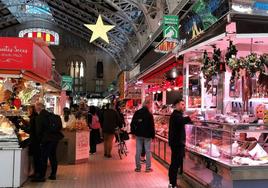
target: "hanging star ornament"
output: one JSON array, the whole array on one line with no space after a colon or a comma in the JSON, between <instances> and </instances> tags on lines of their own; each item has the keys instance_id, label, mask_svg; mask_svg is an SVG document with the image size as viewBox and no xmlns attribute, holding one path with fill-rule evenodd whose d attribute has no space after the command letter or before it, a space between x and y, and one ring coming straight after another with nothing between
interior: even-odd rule
<instances>
[{"instance_id":1,"label":"hanging star ornament","mask_svg":"<svg viewBox=\"0 0 268 188\"><path fill-rule=\"evenodd\" d=\"M99 14L98 19L96 24L84 24L87 28L91 30L93 33L91 37L90 42L91 43L95 40L99 38L100 38L107 42L108 44L109 42L109 38L108 40L107 32L114 28L116 26L112 25L104 25L102 19L101 14L100 16Z\"/></svg>"}]
</instances>

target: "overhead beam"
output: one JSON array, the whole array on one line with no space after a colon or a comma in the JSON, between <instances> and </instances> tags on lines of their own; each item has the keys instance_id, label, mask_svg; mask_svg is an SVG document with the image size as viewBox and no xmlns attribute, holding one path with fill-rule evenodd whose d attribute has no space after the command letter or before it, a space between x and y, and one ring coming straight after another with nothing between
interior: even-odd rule
<instances>
[{"instance_id":1,"label":"overhead beam","mask_svg":"<svg viewBox=\"0 0 268 188\"><path fill-rule=\"evenodd\" d=\"M162 26L160 25L156 31L154 33L151 38L151 40L148 40L144 46L140 50L138 54L134 57L133 62L137 62L137 61L146 50L153 42L162 32ZM188 3L192 3L194 1L192 0L180 0L182 1L178 2L176 7L171 14L174 15L178 15Z\"/></svg>"},{"instance_id":2,"label":"overhead beam","mask_svg":"<svg viewBox=\"0 0 268 188\"><path fill-rule=\"evenodd\" d=\"M94 19L90 14L84 10L78 8L74 5L72 3L61 0L45 0L46 4L47 2L50 7L53 7L65 12L66 14L70 14L69 11L73 12L72 13L72 16L77 18L84 22L84 24L91 22L95 22L97 17L96 10L89 8L95 16ZM125 38L129 40L127 34L119 27L115 27L114 29L121 33ZM105 20L107 21L108 20L111 24L115 25L117 24L105 16Z\"/></svg>"}]
</instances>

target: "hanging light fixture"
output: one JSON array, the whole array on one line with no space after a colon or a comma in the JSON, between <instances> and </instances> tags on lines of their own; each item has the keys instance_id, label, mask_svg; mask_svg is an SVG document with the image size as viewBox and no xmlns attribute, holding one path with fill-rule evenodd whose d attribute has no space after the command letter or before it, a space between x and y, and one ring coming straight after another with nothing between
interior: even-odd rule
<instances>
[{"instance_id":1,"label":"hanging light fixture","mask_svg":"<svg viewBox=\"0 0 268 188\"><path fill-rule=\"evenodd\" d=\"M176 78L178 74L177 75L177 71L175 67L174 67L171 72L171 74L172 78Z\"/></svg>"}]
</instances>

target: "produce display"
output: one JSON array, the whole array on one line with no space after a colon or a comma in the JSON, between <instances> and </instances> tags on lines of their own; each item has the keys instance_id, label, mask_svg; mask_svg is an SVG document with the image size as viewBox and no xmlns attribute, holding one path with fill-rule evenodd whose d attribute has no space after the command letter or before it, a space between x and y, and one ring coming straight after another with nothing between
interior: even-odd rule
<instances>
[{"instance_id":1,"label":"produce display","mask_svg":"<svg viewBox=\"0 0 268 188\"><path fill-rule=\"evenodd\" d=\"M72 131L78 131L85 130L89 130L88 124L87 123L85 119L83 118L79 119L75 119L71 122L68 124L67 125L65 128L65 130Z\"/></svg>"},{"instance_id":2,"label":"produce display","mask_svg":"<svg viewBox=\"0 0 268 188\"><path fill-rule=\"evenodd\" d=\"M167 138L168 136L168 130L169 120L170 116L166 115L154 115L155 128L156 132L157 135Z\"/></svg>"}]
</instances>

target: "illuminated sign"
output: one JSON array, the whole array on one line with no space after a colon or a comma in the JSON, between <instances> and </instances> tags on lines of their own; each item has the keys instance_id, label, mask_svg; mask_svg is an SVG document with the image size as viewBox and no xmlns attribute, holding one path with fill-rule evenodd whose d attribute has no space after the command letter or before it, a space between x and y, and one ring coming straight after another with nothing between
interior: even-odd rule
<instances>
[{"instance_id":1,"label":"illuminated sign","mask_svg":"<svg viewBox=\"0 0 268 188\"><path fill-rule=\"evenodd\" d=\"M162 40L157 46L156 45L155 52L166 53L167 53L175 48L178 44L178 40L174 39L166 39Z\"/></svg>"},{"instance_id":2,"label":"illuminated sign","mask_svg":"<svg viewBox=\"0 0 268 188\"><path fill-rule=\"evenodd\" d=\"M24 38L37 38L42 39L46 42L52 45L59 45L59 37L58 33L46 29L38 28L29 28L31 29L26 29L19 32L19 37Z\"/></svg>"}]
</instances>

